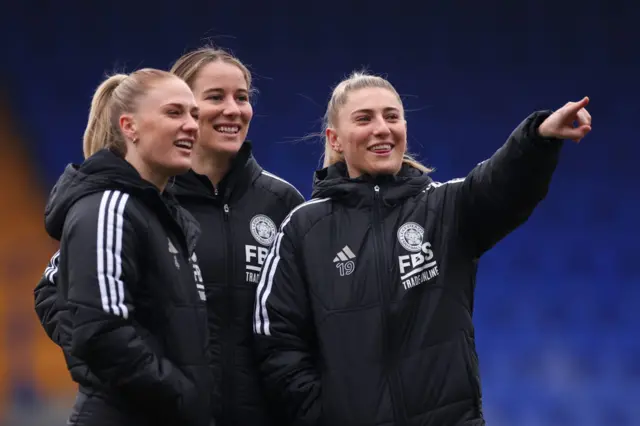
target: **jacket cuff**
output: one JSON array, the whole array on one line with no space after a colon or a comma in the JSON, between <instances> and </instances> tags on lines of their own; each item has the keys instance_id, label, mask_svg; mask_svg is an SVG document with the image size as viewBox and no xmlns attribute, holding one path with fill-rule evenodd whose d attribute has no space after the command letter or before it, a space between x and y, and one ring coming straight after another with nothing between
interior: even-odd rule
<instances>
[{"instance_id":1,"label":"jacket cuff","mask_svg":"<svg viewBox=\"0 0 640 426\"><path fill-rule=\"evenodd\" d=\"M554 112L551 110L541 110L531 114L524 128L525 139L530 140L535 144L562 144L563 140L561 139L550 137L542 137L538 132L539 126Z\"/></svg>"}]
</instances>

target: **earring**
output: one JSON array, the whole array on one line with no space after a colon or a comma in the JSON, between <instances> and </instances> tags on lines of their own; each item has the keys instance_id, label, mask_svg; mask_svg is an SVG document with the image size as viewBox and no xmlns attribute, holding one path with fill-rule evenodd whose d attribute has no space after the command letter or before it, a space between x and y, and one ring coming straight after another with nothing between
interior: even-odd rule
<instances>
[{"instance_id":1,"label":"earring","mask_svg":"<svg viewBox=\"0 0 640 426\"><path fill-rule=\"evenodd\" d=\"M132 141L133 144L137 144L138 140L139 140L138 137L135 137Z\"/></svg>"}]
</instances>

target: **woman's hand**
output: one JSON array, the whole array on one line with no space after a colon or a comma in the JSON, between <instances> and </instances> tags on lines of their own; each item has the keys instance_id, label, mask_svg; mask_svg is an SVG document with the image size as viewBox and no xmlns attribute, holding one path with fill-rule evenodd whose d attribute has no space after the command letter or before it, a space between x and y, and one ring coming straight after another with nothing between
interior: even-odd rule
<instances>
[{"instance_id":1,"label":"woman's hand","mask_svg":"<svg viewBox=\"0 0 640 426\"><path fill-rule=\"evenodd\" d=\"M569 102L549 116L538 128L539 135L545 138L568 139L572 140L577 143L591 131L591 116L585 108L589 102L589 98L585 97L577 102Z\"/></svg>"}]
</instances>

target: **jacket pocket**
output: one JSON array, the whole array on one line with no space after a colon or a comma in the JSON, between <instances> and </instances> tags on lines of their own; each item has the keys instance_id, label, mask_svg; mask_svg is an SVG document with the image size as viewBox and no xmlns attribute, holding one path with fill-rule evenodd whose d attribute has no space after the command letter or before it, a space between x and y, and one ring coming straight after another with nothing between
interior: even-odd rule
<instances>
[{"instance_id":1,"label":"jacket pocket","mask_svg":"<svg viewBox=\"0 0 640 426\"><path fill-rule=\"evenodd\" d=\"M404 357L399 367L399 373L406 412L409 417L415 417L429 413L433 416L446 418L450 413L472 404L471 400L476 397L476 388L473 384L473 365L470 358L467 340L461 331L451 333L447 340L432 343Z\"/></svg>"}]
</instances>

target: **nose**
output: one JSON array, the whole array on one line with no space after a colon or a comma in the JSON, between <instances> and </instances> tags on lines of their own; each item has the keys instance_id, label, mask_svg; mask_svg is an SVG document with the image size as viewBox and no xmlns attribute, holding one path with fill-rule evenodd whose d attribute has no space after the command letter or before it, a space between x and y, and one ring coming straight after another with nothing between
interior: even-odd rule
<instances>
[{"instance_id":1,"label":"nose","mask_svg":"<svg viewBox=\"0 0 640 426\"><path fill-rule=\"evenodd\" d=\"M234 117L239 115L240 114L240 110L235 100L236 99L231 99L227 98L226 102L225 102L223 111L223 115L227 116L231 116Z\"/></svg>"},{"instance_id":2,"label":"nose","mask_svg":"<svg viewBox=\"0 0 640 426\"><path fill-rule=\"evenodd\" d=\"M190 115L189 115L187 119L184 123L182 127L185 132L192 133L197 133L199 128L199 126L198 122L195 118Z\"/></svg>"},{"instance_id":3,"label":"nose","mask_svg":"<svg viewBox=\"0 0 640 426\"><path fill-rule=\"evenodd\" d=\"M374 135L380 137L385 137L389 135L390 134L390 130L387 123L382 116L375 119L374 128Z\"/></svg>"}]
</instances>

